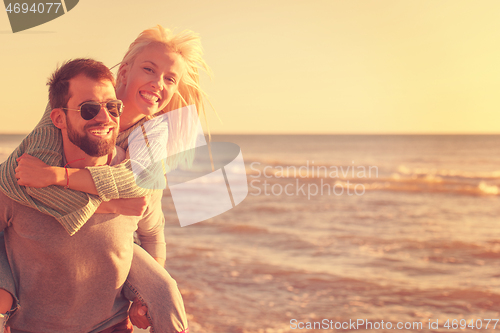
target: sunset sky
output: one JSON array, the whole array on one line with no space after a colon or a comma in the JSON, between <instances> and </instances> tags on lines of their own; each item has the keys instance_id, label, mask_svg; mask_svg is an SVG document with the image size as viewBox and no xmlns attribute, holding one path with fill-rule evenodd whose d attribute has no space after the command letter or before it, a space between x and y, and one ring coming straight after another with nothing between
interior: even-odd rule
<instances>
[{"instance_id":1,"label":"sunset sky","mask_svg":"<svg viewBox=\"0 0 500 333\"><path fill-rule=\"evenodd\" d=\"M267 1L117 0L82 0L72 11L50 22L23 32L12 34L6 11L0 12L0 92L0 133L27 133L36 125L47 103L46 79L60 62L75 57L93 57L111 67L120 61L128 46L143 29L159 24L177 31L190 29L200 34L208 63L214 72L213 80L203 77L202 83L223 123L209 110L208 116L212 133L289 133L372 134L401 133L405 134L438 133L500 133L500 2L496 0L471 1L455 0L385 0Z\"/></svg>"}]
</instances>

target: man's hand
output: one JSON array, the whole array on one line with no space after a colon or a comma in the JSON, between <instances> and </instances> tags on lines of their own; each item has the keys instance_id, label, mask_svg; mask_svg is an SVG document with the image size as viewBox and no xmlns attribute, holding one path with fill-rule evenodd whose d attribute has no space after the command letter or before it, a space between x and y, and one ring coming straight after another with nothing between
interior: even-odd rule
<instances>
[{"instance_id":1,"label":"man's hand","mask_svg":"<svg viewBox=\"0 0 500 333\"><path fill-rule=\"evenodd\" d=\"M103 202L99 207L96 212L103 214L110 213L131 216L142 216L147 208L149 202L150 196L145 196L145 197L125 199L114 199L107 202Z\"/></svg>"},{"instance_id":2,"label":"man's hand","mask_svg":"<svg viewBox=\"0 0 500 333\"><path fill-rule=\"evenodd\" d=\"M44 162L37 158L27 154L23 154L22 156L16 159L18 165L15 170L15 175L18 180L18 185L40 188L46 187L54 184L56 176L54 170L54 168L44 163Z\"/></svg>"},{"instance_id":3,"label":"man's hand","mask_svg":"<svg viewBox=\"0 0 500 333\"><path fill-rule=\"evenodd\" d=\"M139 328L144 329L145 329L150 326L150 324L147 318L146 314L148 310L147 306L143 305L137 298L133 301L132 305L129 310L129 317L133 325L134 325Z\"/></svg>"}]
</instances>

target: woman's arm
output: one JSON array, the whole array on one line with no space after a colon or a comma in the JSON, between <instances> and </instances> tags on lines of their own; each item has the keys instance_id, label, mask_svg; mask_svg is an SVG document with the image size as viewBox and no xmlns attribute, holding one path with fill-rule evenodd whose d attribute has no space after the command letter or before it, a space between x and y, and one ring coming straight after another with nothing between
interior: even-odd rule
<instances>
[{"instance_id":1,"label":"woman's arm","mask_svg":"<svg viewBox=\"0 0 500 333\"><path fill-rule=\"evenodd\" d=\"M125 199L143 197L152 194L154 189L164 188L163 184L159 185L145 185L157 181L157 177L153 177L153 174L163 174L163 169L153 171L151 167L138 178L133 173L130 160L126 160L120 164L112 166L101 166L89 168L92 172L87 169L79 169L59 167L49 165L37 158L24 153L21 157L17 158L17 166L15 169L15 176L19 185L41 189L53 185L67 187L73 190L80 191L96 195L100 195L105 201L121 198ZM159 178L161 182L164 178Z\"/></svg>"},{"instance_id":2,"label":"woman's arm","mask_svg":"<svg viewBox=\"0 0 500 333\"><path fill-rule=\"evenodd\" d=\"M85 192L90 194L99 195L89 171L85 169L67 168L48 165L41 160L28 154L23 154L22 156L16 159L17 163L17 167L15 169L15 174L19 185L37 188L42 188L54 185L66 187L78 191Z\"/></svg>"}]
</instances>

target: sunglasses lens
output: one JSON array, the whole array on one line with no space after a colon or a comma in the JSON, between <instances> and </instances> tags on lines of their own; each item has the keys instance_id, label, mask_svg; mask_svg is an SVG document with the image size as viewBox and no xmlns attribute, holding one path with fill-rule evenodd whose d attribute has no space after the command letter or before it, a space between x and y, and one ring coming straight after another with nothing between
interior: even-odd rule
<instances>
[{"instance_id":1,"label":"sunglasses lens","mask_svg":"<svg viewBox=\"0 0 500 333\"><path fill-rule=\"evenodd\" d=\"M80 109L81 117L85 120L90 120L96 117L99 113L101 109L101 104L93 102L88 102L83 104L82 104ZM114 101L106 102L106 108L110 114L114 117L118 117L121 115L123 108L123 103L118 100Z\"/></svg>"},{"instance_id":2,"label":"sunglasses lens","mask_svg":"<svg viewBox=\"0 0 500 333\"><path fill-rule=\"evenodd\" d=\"M119 117L121 114L123 105L121 101L111 101L106 104L106 107L108 111L111 115L115 117Z\"/></svg>"},{"instance_id":3,"label":"sunglasses lens","mask_svg":"<svg viewBox=\"0 0 500 333\"><path fill-rule=\"evenodd\" d=\"M90 120L97 116L100 111L101 106L99 105L101 104L93 103L84 103L81 107L81 117L85 120Z\"/></svg>"}]
</instances>

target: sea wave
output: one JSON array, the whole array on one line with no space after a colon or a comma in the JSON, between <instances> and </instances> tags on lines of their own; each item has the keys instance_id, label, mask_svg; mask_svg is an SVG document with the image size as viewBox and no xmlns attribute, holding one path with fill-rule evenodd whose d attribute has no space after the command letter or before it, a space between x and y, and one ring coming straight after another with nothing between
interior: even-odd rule
<instances>
[{"instance_id":1,"label":"sea wave","mask_svg":"<svg viewBox=\"0 0 500 333\"><path fill-rule=\"evenodd\" d=\"M499 185L489 184L483 180L476 184L453 182L447 182L437 178L428 178L424 179L387 179L382 181L368 182L349 182L337 180L334 185L339 185L345 188L349 188L353 190L361 184L366 191L383 191L404 192L427 193L441 193L465 195L476 196L498 196L500 193L500 189Z\"/></svg>"},{"instance_id":2,"label":"sea wave","mask_svg":"<svg viewBox=\"0 0 500 333\"><path fill-rule=\"evenodd\" d=\"M475 196L500 196L500 170L494 171L478 171L474 172L456 169L420 168L411 168L401 165L389 172L385 170L379 174L379 169L370 169L370 166L325 166L312 165L300 166L281 166L273 165L261 166L247 168L247 175L252 179L260 179L270 183L288 182L292 181L310 184L314 183L321 187L327 184L331 187L340 186L345 189L360 190L360 185L367 191L382 191L428 193L446 193Z\"/></svg>"},{"instance_id":3,"label":"sea wave","mask_svg":"<svg viewBox=\"0 0 500 333\"><path fill-rule=\"evenodd\" d=\"M500 179L500 170L490 171L475 171L475 172L453 169L422 168L410 168L403 165L398 166L398 174L400 174L408 177L427 178L439 178L441 179L446 178L469 179L474 179L491 180Z\"/></svg>"}]
</instances>

